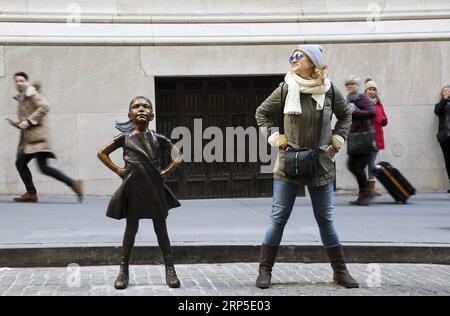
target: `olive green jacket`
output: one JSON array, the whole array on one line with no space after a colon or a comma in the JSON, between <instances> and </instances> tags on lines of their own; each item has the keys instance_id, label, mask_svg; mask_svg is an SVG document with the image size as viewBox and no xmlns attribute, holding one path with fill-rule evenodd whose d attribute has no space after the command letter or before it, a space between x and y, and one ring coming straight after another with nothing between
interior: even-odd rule
<instances>
[{"instance_id":1,"label":"olive green jacket","mask_svg":"<svg viewBox=\"0 0 450 316\"><path fill-rule=\"evenodd\" d=\"M321 169L318 176L312 179L288 179L285 174L284 169L285 150L280 149L277 161L274 168L274 178L284 181L296 183L311 186L322 186L333 182L335 177L335 169L333 160L326 152L327 147L331 144L333 134L339 135L346 141L352 122L352 113L350 108L339 90L334 87L334 108L332 111L332 88L326 94L322 128L319 147L320 151L319 158ZM316 108L317 106L316 101L308 94L301 93L302 114L298 115L284 114L284 129L289 143L300 148L314 148L319 125L320 113ZM281 120L281 89L282 83L257 109L255 117L262 134L268 137L274 132L278 131ZM332 132L331 119L333 112L337 119L334 129ZM285 100L288 90L287 84L283 85L283 100Z\"/></svg>"}]
</instances>

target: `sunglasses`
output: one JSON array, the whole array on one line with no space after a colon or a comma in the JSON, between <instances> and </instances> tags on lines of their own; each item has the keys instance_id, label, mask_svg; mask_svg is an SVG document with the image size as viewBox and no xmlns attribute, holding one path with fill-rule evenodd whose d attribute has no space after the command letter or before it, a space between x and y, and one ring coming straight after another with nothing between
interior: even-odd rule
<instances>
[{"instance_id":1,"label":"sunglasses","mask_svg":"<svg viewBox=\"0 0 450 316\"><path fill-rule=\"evenodd\" d=\"M296 62L303 58L304 56L304 54L298 51L297 51L292 54L292 55L289 59L289 61L291 64Z\"/></svg>"}]
</instances>

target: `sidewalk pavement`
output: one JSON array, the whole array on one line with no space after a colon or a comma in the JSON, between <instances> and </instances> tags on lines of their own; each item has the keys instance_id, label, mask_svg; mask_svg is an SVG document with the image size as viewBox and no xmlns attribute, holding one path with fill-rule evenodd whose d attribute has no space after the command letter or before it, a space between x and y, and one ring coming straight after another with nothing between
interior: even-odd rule
<instances>
[{"instance_id":1,"label":"sidewalk pavement","mask_svg":"<svg viewBox=\"0 0 450 316\"><path fill-rule=\"evenodd\" d=\"M105 211L109 198L88 197L83 204L77 204L75 197L41 197L40 202L36 204L13 203L10 196L0 196L0 252L4 255L8 253L12 256L25 255L24 249L89 249L101 250L109 247L117 250L121 243L125 222L106 218ZM369 207L355 207L347 204L354 196L338 195L335 199L335 220L342 241L345 245L391 247L423 247L425 255L430 255L430 251L441 250L450 262L450 239L450 194L438 193L420 193L411 199L408 205L396 204L388 194L378 199ZM213 247L220 252L226 250L231 254L242 246L255 247L261 243L272 202L270 198L239 199L193 200L181 200L182 207L171 210L168 220L169 233L173 245L180 248L185 247L205 247ZM283 245L299 247L320 247L320 236L314 219L309 197L298 197L292 215L285 231ZM137 246L154 247L156 242L151 221L143 219L137 238ZM254 258L254 252L247 259ZM6 263L0 259L0 266ZM303 259L308 260L306 254Z\"/></svg>"},{"instance_id":2,"label":"sidewalk pavement","mask_svg":"<svg viewBox=\"0 0 450 316\"><path fill-rule=\"evenodd\" d=\"M36 268L0 270L0 296L34 296L38 295L59 296L130 296L259 296L329 296L383 296L408 295L423 296L450 296L450 266L427 265L383 264L378 265L350 264L348 268L361 285L359 289L347 289L330 283L332 270L328 264L315 264L281 263L276 265L273 275L273 288L265 290L256 289L255 282L258 266L254 263L237 263L233 264L215 264L177 265L177 271L183 287L176 289L169 289L165 284L163 266L130 266L130 286L126 290L118 291L113 288L113 283L118 271L118 266L55 268Z\"/></svg>"}]
</instances>

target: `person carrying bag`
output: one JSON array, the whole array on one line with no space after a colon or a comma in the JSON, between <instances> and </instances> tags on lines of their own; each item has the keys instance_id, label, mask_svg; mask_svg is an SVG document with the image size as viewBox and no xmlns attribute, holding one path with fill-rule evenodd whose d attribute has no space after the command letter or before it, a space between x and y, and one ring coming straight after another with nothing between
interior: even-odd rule
<instances>
[{"instance_id":1,"label":"person carrying bag","mask_svg":"<svg viewBox=\"0 0 450 316\"><path fill-rule=\"evenodd\" d=\"M354 201L350 202L351 205L368 206L371 199L370 190L367 177L365 170L370 163L373 152L377 151L375 136L375 132L373 126L373 119L376 114L375 107L372 101L364 94L359 91L361 81L359 77L352 75L347 79L345 84L348 93L347 100L352 110L352 123L350 132L348 136L347 145L348 153L349 157L348 162L348 168L354 175L357 181L359 190L358 198Z\"/></svg>"},{"instance_id":2,"label":"person carrying bag","mask_svg":"<svg viewBox=\"0 0 450 316\"><path fill-rule=\"evenodd\" d=\"M290 56L291 71L285 76L285 81L257 108L255 117L260 130L271 146L279 149L278 157L274 169L273 196L272 210L267 226L261 249L259 272L255 285L262 289L271 287L272 271L283 235L284 229L292 212L297 194L300 185L306 185L309 191L315 217L319 228L321 239L333 269L333 278L336 283L348 288L354 288L359 286L346 267L343 249L333 220L335 170L333 157L341 148L345 141L351 125L351 110L340 92L334 88L326 73L327 68L323 63L323 53L320 45L300 45ZM333 114L338 118L333 131L331 127L331 118Z\"/></svg>"}]
</instances>

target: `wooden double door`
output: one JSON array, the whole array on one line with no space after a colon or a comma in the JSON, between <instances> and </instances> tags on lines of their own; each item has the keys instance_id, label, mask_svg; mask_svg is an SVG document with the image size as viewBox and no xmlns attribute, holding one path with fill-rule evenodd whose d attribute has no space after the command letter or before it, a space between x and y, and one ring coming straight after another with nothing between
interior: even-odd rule
<instances>
[{"instance_id":1,"label":"wooden double door","mask_svg":"<svg viewBox=\"0 0 450 316\"><path fill-rule=\"evenodd\" d=\"M283 79L283 76L253 76L251 77L166 77L156 78L156 123L158 132L170 137L173 129L182 126L187 127L191 133L192 148L194 148L194 120L201 119L203 130L210 126L219 127L225 136L225 127L256 127L255 110L273 91ZM167 183L180 199L251 197L267 197L272 195L272 173L260 173L261 162L225 162L225 149L223 162L184 162L182 167L169 178ZM211 140L205 139L202 145L206 145ZM166 155L163 160L167 163L170 157ZM173 139L174 143L179 140Z\"/></svg>"}]
</instances>

